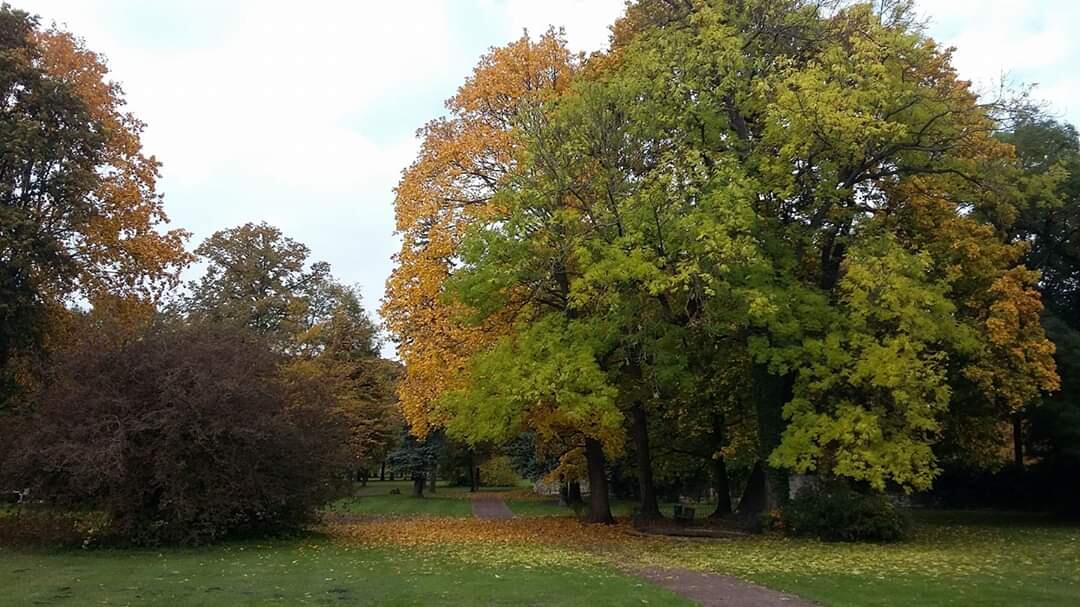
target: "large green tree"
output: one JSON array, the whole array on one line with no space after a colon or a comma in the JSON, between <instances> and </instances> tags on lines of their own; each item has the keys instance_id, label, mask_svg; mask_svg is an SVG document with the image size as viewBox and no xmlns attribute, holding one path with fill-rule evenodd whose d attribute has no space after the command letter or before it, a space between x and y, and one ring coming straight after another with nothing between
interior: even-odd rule
<instances>
[{"instance_id":1,"label":"large green tree","mask_svg":"<svg viewBox=\"0 0 1080 607\"><path fill-rule=\"evenodd\" d=\"M452 412L482 434L484 427L562 432L562 416L587 416L585 449L592 479L603 480L603 446L614 455L626 429L633 436L645 516L657 514L649 486L648 414L686 401L705 411L715 406L694 396L696 382L717 360L750 358L749 382L728 384L755 406L763 498L746 502L769 508L784 496L782 470L815 471L885 488L927 489L938 471L932 445L940 439L955 391L963 391L1001 411L1019 411L1057 384L1051 351L1040 324L1036 275L1022 266L1024 250L1007 236L1022 197L1021 169L1009 147L992 138L998 124L950 66L950 56L915 26L905 3L892 3L885 12L865 4L831 5L797 0L677 3L642 0L617 26L611 52L594 58L567 93L522 108L515 129L525 143L513 176L503 180L492 215L476 222L458 252L463 264L450 282L449 294L482 319L512 305L517 311L513 332L488 352L473 357L469 386L444 399Z\"/></svg>"}]
</instances>

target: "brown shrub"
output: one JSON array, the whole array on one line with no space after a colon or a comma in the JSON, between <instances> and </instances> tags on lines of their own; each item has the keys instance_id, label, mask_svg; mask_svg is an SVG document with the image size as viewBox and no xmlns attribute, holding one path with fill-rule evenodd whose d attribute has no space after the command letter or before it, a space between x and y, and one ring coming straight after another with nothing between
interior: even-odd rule
<instances>
[{"instance_id":1,"label":"brown shrub","mask_svg":"<svg viewBox=\"0 0 1080 607\"><path fill-rule=\"evenodd\" d=\"M347 464L343 426L333 412L332 395L316 383L285 387L279 379L279 358L254 337L238 331L209 326L158 327L125 345L110 344L110 339L82 339L80 345L58 357L30 415L9 422L16 432L2 467L0 486L29 487L31 498L52 506L98 508L108 515L111 533L134 543L201 543L231 534L293 527L310 520L319 506L336 495L341 471Z\"/></svg>"}]
</instances>

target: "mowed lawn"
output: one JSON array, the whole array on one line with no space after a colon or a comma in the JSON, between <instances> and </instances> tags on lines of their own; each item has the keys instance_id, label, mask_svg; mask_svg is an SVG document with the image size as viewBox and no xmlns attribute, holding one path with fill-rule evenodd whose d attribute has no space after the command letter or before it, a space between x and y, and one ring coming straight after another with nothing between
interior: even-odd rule
<instances>
[{"instance_id":1,"label":"mowed lawn","mask_svg":"<svg viewBox=\"0 0 1080 607\"><path fill-rule=\"evenodd\" d=\"M196 549L31 552L0 549L0 606L167 605L171 607L293 605L450 605L568 605L639 605L682 606L690 604L667 591L600 566L593 569L514 566L480 567L443 556L400 550L339 545L323 540L304 542L242 543Z\"/></svg>"},{"instance_id":2,"label":"mowed lawn","mask_svg":"<svg viewBox=\"0 0 1080 607\"><path fill-rule=\"evenodd\" d=\"M631 533L624 523L613 528L584 527L552 499L528 498L515 490L505 492L517 518L503 522L470 520L468 490L440 487L435 496L422 499L389 494L390 485L364 488L340 508L363 516L324 528L329 535L300 540L234 543L195 549L129 550L101 549L29 550L0 547L0 605L298 605L688 605L681 598L626 573L642 568L684 568L732 575L827 605L842 607L935 606L1080 606L1080 526L1029 515L976 512L916 512L916 536L900 544L834 544L769 535L733 539L695 540L645 537ZM700 504L703 516L712 508Z\"/></svg>"},{"instance_id":3,"label":"mowed lawn","mask_svg":"<svg viewBox=\"0 0 1080 607\"><path fill-rule=\"evenodd\" d=\"M424 498L420 499L412 497L412 483L408 481L369 481L366 486L355 485L352 496L337 501L327 507L326 511L331 513L374 516L403 517L428 516L445 517L471 517L472 513L469 489L465 487L449 486L442 482L438 483L435 494L425 490ZM484 492L509 491L513 489L508 487L490 488L484 487Z\"/></svg>"},{"instance_id":4,"label":"mowed lawn","mask_svg":"<svg viewBox=\"0 0 1080 607\"><path fill-rule=\"evenodd\" d=\"M1080 525L1057 523L1037 516L983 512L915 512L915 537L899 544L840 544L770 536L756 536L742 540L672 543L654 555L659 562L676 562L694 568L731 574L776 589L788 591L826 605L842 607L925 606L987 607L992 606L1080 606Z\"/></svg>"},{"instance_id":5,"label":"mowed lawn","mask_svg":"<svg viewBox=\"0 0 1080 607\"><path fill-rule=\"evenodd\" d=\"M449 486L440 481L434 494L427 491L422 499L411 497L412 485L410 481L370 481L366 486L355 485L352 497L339 500L328 506L327 511L333 513L374 516L405 517L425 516L470 517L472 513L470 500L472 495L467 487ZM483 493L505 494L505 501L516 517L556 516L569 517L575 516L575 511L568 507L559 505L557 497L532 495L530 490L520 487L481 487ZM615 517L629 517L637 504L631 501L613 500L611 508ZM711 513L716 504L691 504L696 510L696 516L705 517ZM668 516L673 516L674 503L661 504L661 510Z\"/></svg>"}]
</instances>

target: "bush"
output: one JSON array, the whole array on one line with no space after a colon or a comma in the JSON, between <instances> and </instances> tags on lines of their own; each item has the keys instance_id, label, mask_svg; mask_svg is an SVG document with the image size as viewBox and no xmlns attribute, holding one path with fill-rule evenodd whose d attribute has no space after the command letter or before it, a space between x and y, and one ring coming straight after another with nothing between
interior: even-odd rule
<instances>
[{"instance_id":1,"label":"bush","mask_svg":"<svg viewBox=\"0 0 1080 607\"><path fill-rule=\"evenodd\" d=\"M337 495L342 470L347 466L346 438L333 412L331 397L318 385L283 384L279 378L279 358L257 339L241 332L205 326L155 329L126 345L108 345L108 338L90 339L58 357L30 415L14 422L19 430L1 470L5 486L28 487L33 500L64 508L87 507L106 513L111 534L133 543L202 543L237 533L265 531L297 526L311 519L319 506Z\"/></svg>"},{"instance_id":2,"label":"bush","mask_svg":"<svg viewBox=\"0 0 1080 607\"><path fill-rule=\"evenodd\" d=\"M497 487L500 486L516 486L522 479L515 471L509 456L501 455L490 458L480 466L480 473L481 483L485 486Z\"/></svg>"},{"instance_id":3,"label":"bush","mask_svg":"<svg viewBox=\"0 0 1080 607\"><path fill-rule=\"evenodd\" d=\"M782 512L782 523L784 530L793 535L817 537L826 541L872 541L891 542L901 540L908 536L910 529L910 518L884 495L859 493L842 482L814 484L805 488L785 506Z\"/></svg>"}]
</instances>

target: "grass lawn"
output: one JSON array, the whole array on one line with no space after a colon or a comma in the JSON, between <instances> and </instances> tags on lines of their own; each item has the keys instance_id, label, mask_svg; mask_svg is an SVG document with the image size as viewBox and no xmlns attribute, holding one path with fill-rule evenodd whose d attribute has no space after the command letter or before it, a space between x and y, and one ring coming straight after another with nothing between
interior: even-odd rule
<instances>
[{"instance_id":1,"label":"grass lawn","mask_svg":"<svg viewBox=\"0 0 1080 607\"><path fill-rule=\"evenodd\" d=\"M617 572L626 567L685 568L732 575L836 607L945 606L1080 606L1080 528L1028 515L973 512L918 512L914 538L899 544L834 544L770 535L714 540L688 540L632 534L624 521L613 527L580 524L554 501L507 493L517 519L495 522L470 519L468 492L440 488L437 497L420 500L369 486L347 503L353 512L395 516L358 517L327 525L328 536L309 540L232 544L199 549L26 551L0 548L0 605L223 605L304 604L565 605L686 604L659 588Z\"/></svg>"},{"instance_id":2,"label":"grass lawn","mask_svg":"<svg viewBox=\"0 0 1080 607\"><path fill-rule=\"evenodd\" d=\"M203 606L310 605L608 605L615 606L638 604L681 606L690 604L664 590L614 572L611 568L530 568L523 566L476 567L444 556L420 555L397 549L342 546L323 540L308 542L281 542L254 544L235 544L190 550L17 552L0 549L0 605L168 605L172 607Z\"/></svg>"},{"instance_id":3,"label":"grass lawn","mask_svg":"<svg viewBox=\"0 0 1080 607\"><path fill-rule=\"evenodd\" d=\"M327 512L384 516L422 516L467 517L472 516L470 501L453 497L427 496L423 498L415 498L408 495L381 495L346 498L335 502L327 508Z\"/></svg>"},{"instance_id":4,"label":"grass lawn","mask_svg":"<svg viewBox=\"0 0 1080 607\"><path fill-rule=\"evenodd\" d=\"M776 589L785 590L826 605L845 607L918 605L923 606L999 606L1080 605L1080 527L1057 524L1030 515L1004 515L996 513L927 513L916 513L916 535L911 541L889 545L861 544L828 544L814 541L762 536L741 540L696 542L680 545L672 543L655 555L662 561L683 563L695 568L733 574Z\"/></svg>"},{"instance_id":5,"label":"grass lawn","mask_svg":"<svg viewBox=\"0 0 1080 607\"><path fill-rule=\"evenodd\" d=\"M425 491L425 498L414 498L411 494L413 484L409 481L369 481L366 486L356 485L352 496L337 501L326 508L328 512L377 516L405 517L426 516L457 517L472 517L469 487L448 486L440 481L434 494ZM521 491L518 487L483 487L482 492L504 492Z\"/></svg>"},{"instance_id":6,"label":"grass lawn","mask_svg":"<svg viewBox=\"0 0 1080 607\"><path fill-rule=\"evenodd\" d=\"M919 513L916 534L910 541L896 544L840 544L770 535L715 540L645 537L628 533L625 523L614 527L585 526L569 517L552 516L515 519L496 524L466 519L405 519L369 522L341 528L343 536L362 544L409 546L415 550L459 556L474 563L537 564L571 567L606 562L613 566L683 568L732 575L829 605L844 607L925 606L1080 606L1080 527L1057 524L1030 516L969 513Z\"/></svg>"}]
</instances>

